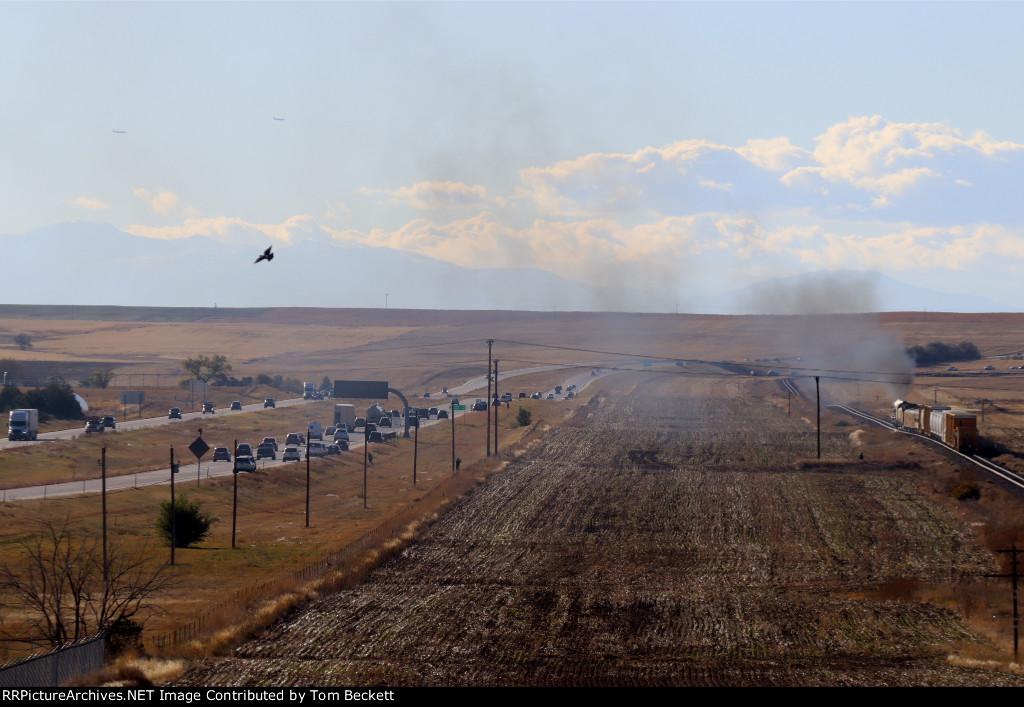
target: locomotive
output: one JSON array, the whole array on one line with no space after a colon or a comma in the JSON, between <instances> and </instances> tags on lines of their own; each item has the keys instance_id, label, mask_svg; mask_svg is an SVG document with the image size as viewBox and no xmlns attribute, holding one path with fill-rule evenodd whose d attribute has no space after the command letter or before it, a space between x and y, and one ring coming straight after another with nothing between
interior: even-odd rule
<instances>
[{"instance_id":1,"label":"locomotive","mask_svg":"<svg viewBox=\"0 0 1024 707\"><path fill-rule=\"evenodd\" d=\"M978 451L979 441L976 415L946 406L932 406L897 400L894 404L892 419L895 428L907 430L936 439L955 450L965 454L974 454Z\"/></svg>"}]
</instances>

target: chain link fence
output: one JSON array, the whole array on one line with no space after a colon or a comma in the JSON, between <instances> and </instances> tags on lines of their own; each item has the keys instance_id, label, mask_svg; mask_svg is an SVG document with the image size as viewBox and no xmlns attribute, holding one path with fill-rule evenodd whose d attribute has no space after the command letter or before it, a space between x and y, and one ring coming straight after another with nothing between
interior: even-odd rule
<instances>
[{"instance_id":1,"label":"chain link fence","mask_svg":"<svg viewBox=\"0 0 1024 707\"><path fill-rule=\"evenodd\" d=\"M103 669L106 649L105 635L101 634L95 637L84 639L44 654L32 656L17 663L0 667L0 687L59 687L76 676Z\"/></svg>"}]
</instances>

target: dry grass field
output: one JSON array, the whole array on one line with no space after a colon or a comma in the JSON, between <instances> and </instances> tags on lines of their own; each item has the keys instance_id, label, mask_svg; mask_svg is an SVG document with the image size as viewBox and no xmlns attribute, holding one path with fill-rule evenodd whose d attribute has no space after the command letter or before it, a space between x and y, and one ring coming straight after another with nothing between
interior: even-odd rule
<instances>
[{"instance_id":1,"label":"dry grass field","mask_svg":"<svg viewBox=\"0 0 1024 707\"><path fill-rule=\"evenodd\" d=\"M824 463L814 462L814 380L799 379L807 398L789 398L772 378L738 375L711 364L674 365L674 361L773 360L756 367L823 371L822 398L887 414L895 397L980 409L987 398L982 434L1005 465L1024 465L1024 376L1011 375L1005 357L960 365L956 376L934 366L903 386L850 379L850 358L871 361L858 369L887 372L885 357L914 343L974 341L987 358L1014 354L1020 315L893 314L814 318L564 313L361 310L177 310L0 306L0 356L32 376L62 370L72 382L103 365L117 371L114 387L82 390L94 411L120 415L119 391L144 387L150 400L142 415L160 415L187 395L171 384L182 376L180 359L202 353L226 354L236 377L263 373L319 382L323 377L386 380L413 396L484 374L489 337L502 371L551 364L639 367L639 358L653 359L656 369L601 378L577 401L528 401L535 423L525 430L503 417L501 444L517 445L512 466L483 462L483 416L458 422L465 478L451 482L448 427L421 431L418 487L411 486L412 448L404 439L376 450L367 511L362 508L362 457L318 460L313 464L312 528L304 528L305 464L241 477L238 549L230 549L231 479L178 485L220 517L210 540L178 553L178 588L165 593L145 615L148 643L180 626L222 627L241 623L277 591L315 602L223 659L208 659L181 678L189 684L600 684L1017 684L1015 668L1008 668L1009 582L977 578L1000 567L995 550L1021 540L1021 499L958 465L937 451L825 411ZM100 440L72 440L0 450L0 488L96 476ZM69 518L92 531L100 527L97 497L1 505L0 560L9 561L39 520ZM327 402L202 421L211 445L282 435L331 409ZM184 447L195 435L192 423L106 436L112 474L164 466L169 444ZM153 545L155 511L168 490L150 487L112 495L110 510L115 537L134 546ZM328 569L349 578L306 590L294 575L383 525L391 529L374 537L354 566ZM291 396L271 387L212 389L217 406ZM502 382L512 392L548 389L569 373L541 372ZM176 653L217 654L259 627L250 626L223 640L180 643ZM980 487L980 499L955 502L948 491L965 480ZM446 513L446 504L485 477L489 480ZM17 333L31 334L34 348L22 352L12 342ZM25 619L5 609L3 626L9 633ZM355 582L373 564L398 551L362 584Z\"/></svg>"}]
</instances>

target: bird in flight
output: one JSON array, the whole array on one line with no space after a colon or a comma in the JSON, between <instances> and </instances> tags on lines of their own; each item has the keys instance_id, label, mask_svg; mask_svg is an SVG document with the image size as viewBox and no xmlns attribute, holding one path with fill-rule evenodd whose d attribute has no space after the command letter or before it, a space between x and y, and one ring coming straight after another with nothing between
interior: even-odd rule
<instances>
[{"instance_id":1,"label":"bird in flight","mask_svg":"<svg viewBox=\"0 0 1024 707\"><path fill-rule=\"evenodd\" d=\"M272 118L276 121L283 121L286 119L284 118L279 118L275 116Z\"/></svg>"},{"instance_id":2,"label":"bird in flight","mask_svg":"<svg viewBox=\"0 0 1024 707\"><path fill-rule=\"evenodd\" d=\"M124 130L119 130L113 129L113 133L120 134L125 134L128 132Z\"/></svg>"},{"instance_id":3,"label":"bird in flight","mask_svg":"<svg viewBox=\"0 0 1024 707\"><path fill-rule=\"evenodd\" d=\"M273 259L274 255L271 251L273 246L269 246L254 262L255 264L263 260L267 260L268 262Z\"/></svg>"}]
</instances>

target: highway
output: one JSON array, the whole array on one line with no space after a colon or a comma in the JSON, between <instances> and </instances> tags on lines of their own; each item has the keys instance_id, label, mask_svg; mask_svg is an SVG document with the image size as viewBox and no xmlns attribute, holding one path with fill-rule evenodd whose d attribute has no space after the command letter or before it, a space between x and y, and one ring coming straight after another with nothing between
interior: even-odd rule
<instances>
[{"instance_id":1,"label":"highway","mask_svg":"<svg viewBox=\"0 0 1024 707\"><path fill-rule=\"evenodd\" d=\"M0 491L0 501L25 501L97 493L102 490L102 479L93 479L41 486L31 486ZM555 365L515 370L505 373L499 372L499 381L526 374L571 368L586 368L564 379L563 386L574 384L581 391L592 382L613 372L612 368L634 363L634 361L599 361L593 364ZM233 472L233 463L208 461L192 462L193 456L187 448L175 449L179 470L174 480L185 488L192 484L201 484L203 479L229 475ZM170 483L170 474L167 468L108 477L105 483L108 491ZM118 423L118 430L140 429L178 421L161 417ZM38 444L48 440L71 439L82 434L82 427L48 434L35 442L10 442L9 445ZM486 385L486 376L480 376L448 390L451 396L457 397ZM283 464L296 464L279 459L284 450L282 444L277 460L261 459L257 461L258 471L271 470ZM351 437L349 454L362 448L364 443L363 434L356 432ZM242 411L217 411L218 415L260 411L264 409L262 403L244 406ZM298 398L276 402L279 407L311 402ZM420 421L421 429L446 421L431 418ZM437 407L449 407L450 400L438 391ZM202 419L203 413L183 413L182 421ZM471 413L472 402L460 401L467 404L467 411L454 413L456 417ZM600 367L601 373L592 375ZM554 393L553 389L544 394Z\"/></svg>"}]
</instances>

